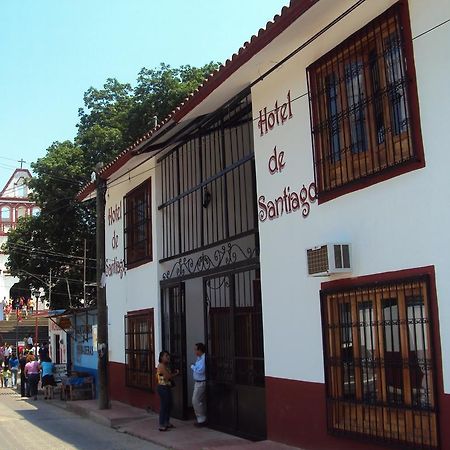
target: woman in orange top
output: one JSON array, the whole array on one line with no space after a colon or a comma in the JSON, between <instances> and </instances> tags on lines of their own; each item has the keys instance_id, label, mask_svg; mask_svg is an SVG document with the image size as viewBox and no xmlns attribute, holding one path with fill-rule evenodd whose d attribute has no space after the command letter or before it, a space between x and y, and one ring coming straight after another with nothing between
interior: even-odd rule
<instances>
[{"instance_id":1,"label":"woman in orange top","mask_svg":"<svg viewBox=\"0 0 450 450\"><path fill-rule=\"evenodd\" d=\"M170 416L172 405L172 393L171 389L173 385L173 378L179 374L178 370L171 372L169 367L170 361L170 354L166 351L162 351L159 356L159 363L157 367L157 380L158 384L157 391L160 398L159 430L160 431L166 431L174 426L170 422Z\"/></svg>"}]
</instances>

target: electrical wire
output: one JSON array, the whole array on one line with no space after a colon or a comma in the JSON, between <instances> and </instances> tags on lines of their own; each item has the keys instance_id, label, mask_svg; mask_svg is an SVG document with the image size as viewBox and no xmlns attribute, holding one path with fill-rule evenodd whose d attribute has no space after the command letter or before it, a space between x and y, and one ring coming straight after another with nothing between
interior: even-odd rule
<instances>
[{"instance_id":1,"label":"electrical wire","mask_svg":"<svg viewBox=\"0 0 450 450\"><path fill-rule=\"evenodd\" d=\"M22 241L6 244L9 246L24 250L28 250L31 252L29 253L34 252L46 255L46 256L67 257L65 258L75 259L83 261L85 257L69 254L65 254L60 252L45 250L30 249L29 244L22 243ZM96 259L94 258L90 258L86 257L87 262L88 261L96 261Z\"/></svg>"}]
</instances>

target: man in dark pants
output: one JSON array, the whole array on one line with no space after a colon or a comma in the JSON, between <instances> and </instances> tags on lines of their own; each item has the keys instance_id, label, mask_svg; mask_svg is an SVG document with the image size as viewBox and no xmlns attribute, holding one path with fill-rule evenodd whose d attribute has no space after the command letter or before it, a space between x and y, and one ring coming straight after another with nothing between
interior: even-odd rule
<instances>
[{"instance_id":1,"label":"man in dark pants","mask_svg":"<svg viewBox=\"0 0 450 450\"><path fill-rule=\"evenodd\" d=\"M29 387L27 384L27 390L26 387L25 369L26 361L26 356L25 352L22 352L20 358L19 357L20 375L21 396L22 397L29 396Z\"/></svg>"}]
</instances>

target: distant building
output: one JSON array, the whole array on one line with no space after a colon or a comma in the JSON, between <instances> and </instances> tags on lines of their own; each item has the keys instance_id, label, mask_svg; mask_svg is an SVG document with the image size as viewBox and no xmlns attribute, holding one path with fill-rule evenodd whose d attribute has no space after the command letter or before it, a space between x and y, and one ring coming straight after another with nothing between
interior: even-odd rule
<instances>
[{"instance_id":1,"label":"distant building","mask_svg":"<svg viewBox=\"0 0 450 450\"><path fill-rule=\"evenodd\" d=\"M6 242L8 232L16 227L19 218L31 215L35 215L39 213L39 208L28 198L29 194L28 181L32 176L28 169L21 168L16 168L6 184L0 192L0 247ZM0 251L0 299L9 298L11 287L19 280L10 275L5 266L8 256Z\"/></svg>"}]
</instances>

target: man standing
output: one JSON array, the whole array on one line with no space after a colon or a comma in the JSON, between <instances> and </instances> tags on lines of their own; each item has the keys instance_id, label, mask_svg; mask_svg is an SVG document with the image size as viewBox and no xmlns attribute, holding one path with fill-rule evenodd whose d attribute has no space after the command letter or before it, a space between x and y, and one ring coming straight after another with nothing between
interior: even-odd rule
<instances>
[{"instance_id":1,"label":"man standing","mask_svg":"<svg viewBox=\"0 0 450 450\"><path fill-rule=\"evenodd\" d=\"M195 364L190 365L193 372L194 386L192 401L197 420L194 426L201 427L206 426L206 372L205 355L206 349L204 343L197 343L195 346L195 353L197 358Z\"/></svg>"}]
</instances>

